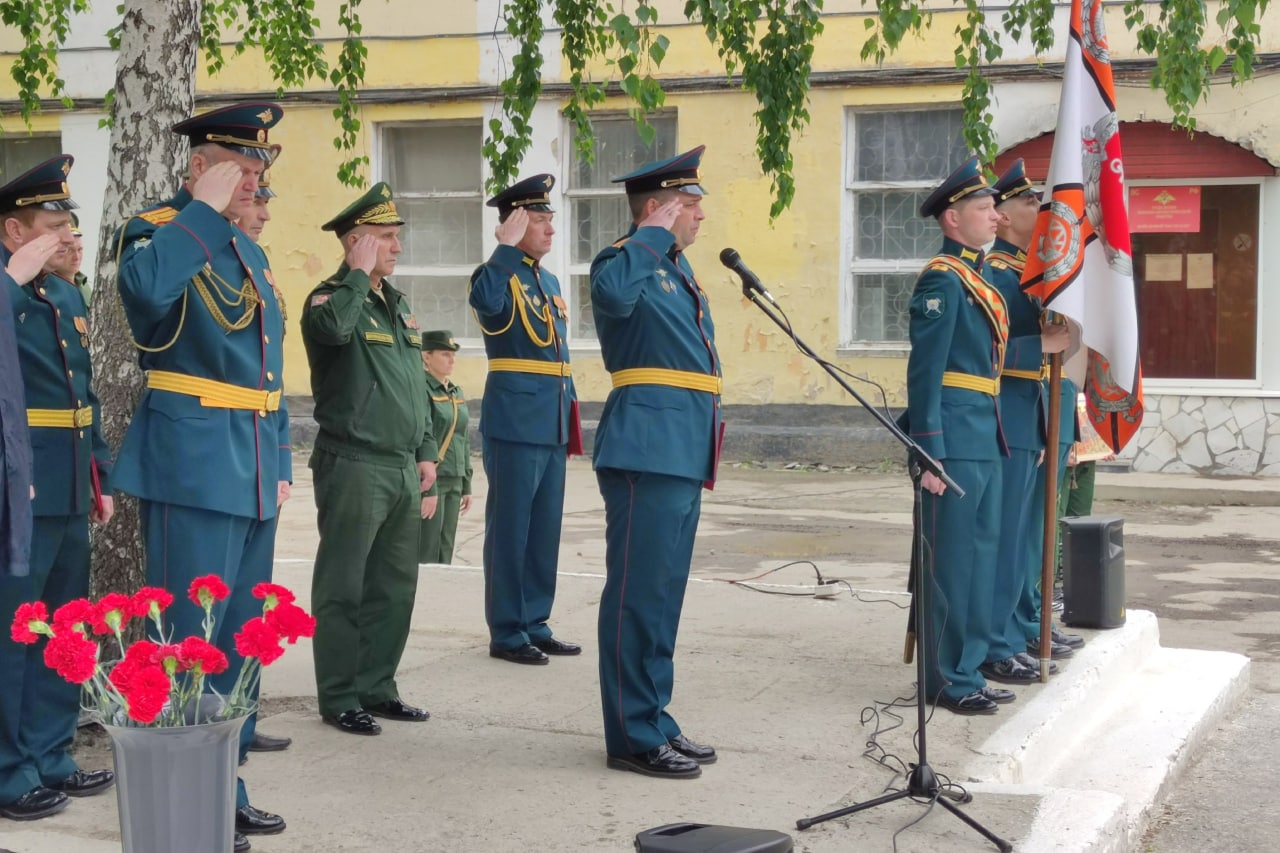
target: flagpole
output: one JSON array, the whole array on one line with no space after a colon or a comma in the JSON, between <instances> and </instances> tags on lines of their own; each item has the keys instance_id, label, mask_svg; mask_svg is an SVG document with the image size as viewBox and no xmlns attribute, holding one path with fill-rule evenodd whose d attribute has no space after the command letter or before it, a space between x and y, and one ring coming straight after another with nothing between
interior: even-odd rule
<instances>
[{"instance_id":1,"label":"flagpole","mask_svg":"<svg viewBox=\"0 0 1280 853\"><path fill-rule=\"evenodd\" d=\"M1040 681L1047 684L1050 676L1053 578L1056 561L1056 537L1057 491L1059 459L1058 446L1060 431L1062 371L1063 358L1061 352L1050 355L1050 362L1047 439L1045 453L1044 519L1042 549L1040 617Z\"/></svg>"}]
</instances>

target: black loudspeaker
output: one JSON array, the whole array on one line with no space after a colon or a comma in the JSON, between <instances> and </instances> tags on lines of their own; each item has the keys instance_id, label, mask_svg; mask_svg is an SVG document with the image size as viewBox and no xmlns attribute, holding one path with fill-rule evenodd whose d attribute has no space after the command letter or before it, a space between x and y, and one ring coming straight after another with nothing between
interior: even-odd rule
<instances>
[{"instance_id":1,"label":"black loudspeaker","mask_svg":"<svg viewBox=\"0 0 1280 853\"><path fill-rule=\"evenodd\" d=\"M643 831L636 835L635 844L637 853L791 853L795 847L791 836L777 831L690 823L674 823Z\"/></svg>"},{"instance_id":2,"label":"black loudspeaker","mask_svg":"<svg viewBox=\"0 0 1280 853\"><path fill-rule=\"evenodd\" d=\"M1061 621L1066 625L1093 628L1115 628L1125 624L1125 568L1123 538L1123 518L1116 516L1063 517L1059 522L1062 534L1063 585L1064 605Z\"/></svg>"}]
</instances>

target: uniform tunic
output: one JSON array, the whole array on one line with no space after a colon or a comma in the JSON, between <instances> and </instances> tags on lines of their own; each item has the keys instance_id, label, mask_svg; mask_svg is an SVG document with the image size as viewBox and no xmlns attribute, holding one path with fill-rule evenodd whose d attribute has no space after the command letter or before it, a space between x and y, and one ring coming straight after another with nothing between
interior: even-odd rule
<instances>
[{"instance_id":1,"label":"uniform tunic","mask_svg":"<svg viewBox=\"0 0 1280 853\"><path fill-rule=\"evenodd\" d=\"M210 572L222 576L231 595L214 605L215 643L232 662L226 673L209 679L209 686L225 696L232 688L242 660L235 650L234 635L248 619L261 615L261 602L250 594L255 584L271 579L277 519L278 482L292 480L288 412L282 392L284 316L265 254L245 233L184 188L173 199L130 218L115 239L121 250L118 289L149 385L139 400L113 470L114 488L139 497L149 584L166 588L181 600L193 578ZM166 612L167 625L180 637L202 634L200 608L175 605ZM245 756L257 722L254 714L241 730L241 757ZM231 385L215 394L203 382ZM248 803L241 783L237 804Z\"/></svg>"},{"instance_id":2,"label":"uniform tunic","mask_svg":"<svg viewBox=\"0 0 1280 853\"><path fill-rule=\"evenodd\" d=\"M394 677L407 640L416 589L421 493L417 462L435 461L439 450L429 427L427 402L422 391L421 333L404 297L384 279L380 296L371 289L369 275L345 265L310 293L302 311L302 335L309 363L318 433L311 459L320 538L313 575L312 608L317 624L313 646L320 713L328 717L400 697Z\"/></svg>"},{"instance_id":3,"label":"uniform tunic","mask_svg":"<svg viewBox=\"0 0 1280 853\"><path fill-rule=\"evenodd\" d=\"M993 577L999 533L1001 494L1000 459L1007 452L994 393L1008 332L1002 297L981 278L985 271L982 253L945 238L940 254L925 267L916 283L909 307L908 414L911 435L967 493L961 499L950 490L939 496L926 492L922 496L922 530L927 544L926 573L917 588L924 595L928 621L921 627L921 648L926 657L924 690L931 699L943 692L956 699L986 686L977 669L986 659L993 595Z\"/></svg>"},{"instance_id":4,"label":"uniform tunic","mask_svg":"<svg viewBox=\"0 0 1280 853\"><path fill-rule=\"evenodd\" d=\"M606 748L609 754L635 754L655 748L682 733L667 707L673 694L675 644L700 512L701 488L714 481L721 435L720 368L709 304L687 259L674 248L674 236L665 228L643 227L596 256L591 269L592 306L604 363L614 382L597 429L593 460L606 508L606 581L601 600L598 627L600 681Z\"/></svg>"},{"instance_id":5,"label":"uniform tunic","mask_svg":"<svg viewBox=\"0 0 1280 853\"><path fill-rule=\"evenodd\" d=\"M16 321L12 307L11 287L0 287L0 467L0 542L0 575L26 575L29 571L32 517L30 491L32 483L32 465L30 441L25 412L25 401L15 339ZM0 270L8 263L9 252L0 244ZM0 272L0 277L8 279L7 274Z\"/></svg>"},{"instance_id":6,"label":"uniform tunic","mask_svg":"<svg viewBox=\"0 0 1280 853\"><path fill-rule=\"evenodd\" d=\"M35 499L21 495L35 513L29 576L19 577L0 576L0 612L11 614L23 602L42 600L52 612L69 601L88 595L90 566L89 517L96 494L109 494L110 455L100 430L101 410L92 386L86 305L76 286L48 273L21 287L0 270L0 284L13 307L34 464ZM67 752L72 743L79 712L79 688L66 682L42 661L43 646L18 645L6 633L0 639L0 670L5 688L0 692L0 803L11 802L39 785L63 781L78 768ZM55 420L66 418L67 425L52 425Z\"/></svg>"},{"instance_id":7,"label":"uniform tunic","mask_svg":"<svg viewBox=\"0 0 1280 853\"><path fill-rule=\"evenodd\" d=\"M428 494L438 496L436 512L431 518L422 520L418 558L419 563L451 563L462 497L472 493L472 466L468 433L470 417L462 389L448 380L442 382L424 370L433 433L439 449L436 480Z\"/></svg>"},{"instance_id":8,"label":"uniform tunic","mask_svg":"<svg viewBox=\"0 0 1280 853\"><path fill-rule=\"evenodd\" d=\"M1039 309L1019 287L1026 254L1015 245L998 237L987 257L991 280L1005 300L1009 314L1009 340L1001 381L999 400L1002 425L1010 452L1002 462L1002 496L1000 538L997 555L988 661L1001 661L1026 650L1022 627L1014 620L1014 609L1030 583L1039 579L1040 566L1033 556L1040 553L1039 543L1031 541L1030 531L1039 513L1039 528L1043 527L1043 482L1039 458L1045 446L1045 408L1040 379L1042 359ZM1042 489L1034 490L1038 478Z\"/></svg>"},{"instance_id":9,"label":"uniform tunic","mask_svg":"<svg viewBox=\"0 0 1280 853\"><path fill-rule=\"evenodd\" d=\"M580 435L576 417L575 392L566 337L566 308L557 278L520 249L499 244L486 263L474 270L468 298L482 328L489 369L481 405L482 458L488 482L484 532L485 614L493 650L509 650L553 636L548 622L554 601L562 519L566 458L571 436Z\"/></svg>"}]
</instances>

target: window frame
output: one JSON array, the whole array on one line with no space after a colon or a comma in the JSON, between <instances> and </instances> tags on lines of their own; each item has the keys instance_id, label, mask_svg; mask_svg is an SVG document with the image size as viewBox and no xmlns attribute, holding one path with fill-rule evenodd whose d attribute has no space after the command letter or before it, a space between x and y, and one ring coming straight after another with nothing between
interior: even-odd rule
<instances>
[{"instance_id":1,"label":"window frame","mask_svg":"<svg viewBox=\"0 0 1280 853\"><path fill-rule=\"evenodd\" d=\"M879 105L868 107L850 105L845 108L844 125L845 133L842 163L842 190L840 240L839 341L836 354L865 357L905 358L910 352L910 340L898 341L855 339L855 318L857 299L857 276L862 275L917 275L930 258L906 259L860 259L855 256L856 240L854 217L857 209L857 196L861 193L931 190L939 184L941 178L928 178L916 181L856 181L855 165L857 122L859 116L871 114L919 112L960 111L963 106L947 102Z\"/></svg>"}]
</instances>

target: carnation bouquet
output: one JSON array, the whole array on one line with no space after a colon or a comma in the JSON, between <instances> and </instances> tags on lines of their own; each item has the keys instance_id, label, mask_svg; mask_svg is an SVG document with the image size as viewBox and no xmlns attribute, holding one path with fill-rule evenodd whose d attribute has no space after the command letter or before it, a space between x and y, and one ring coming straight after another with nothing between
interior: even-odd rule
<instances>
[{"instance_id":1,"label":"carnation bouquet","mask_svg":"<svg viewBox=\"0 0 1280 853\"><path fill-rule=\"evenodd\" d=\"M97 712L104 723L121 726L172 727L191 724L190 713L206 690L206 679L228 671L228 656L213 644L214 604L230 594L226 584L215 574L195 578L187 591L190 602L204 610L203 635L178 639L166 634L163 613L175 600L164 588L144 587L132 596L111 592L95 603L79 598L56 609L50 618L44 602L23 603L16 612L11 631L14 641L31 645L46 637L44 662L69 682L82 685L89 709ZM199 723L248 715L255 710L256 688L263 668L281 657L286 644L314 635L315 619L294 603L295 596L288 588L270 583L259 583L251 593L263 601L263 613L248 620L234 636L236 650L244 659L236 681L213 717L193 721ZM153 626L155 639L140 639L127 644L124 632L135 617ZM102 661L98 636L108 643L113 636L122 657L116 661Z\"/></svg>"}]
</instances>

